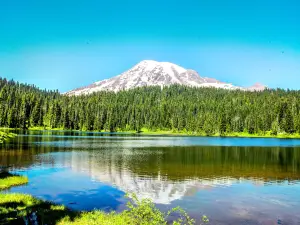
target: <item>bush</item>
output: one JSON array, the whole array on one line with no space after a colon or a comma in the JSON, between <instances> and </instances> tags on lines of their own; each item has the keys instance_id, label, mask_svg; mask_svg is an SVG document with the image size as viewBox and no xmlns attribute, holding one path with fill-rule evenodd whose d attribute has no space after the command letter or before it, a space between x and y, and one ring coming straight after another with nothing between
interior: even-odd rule
<instances>
[{"instance_id":1,"label":"bush","mask_svg":"<svg viewBox=\"0 0 300 225\"><path fill-rule=\"evenodd\" d=\"M73 211L63 206L55 204L35 198L29 195L13 193L5 194L0 192L0 223L9 224L23 224L26 219L28 221L33 218L41 224L76 225L125 225L123 224L132 225L165 225L169 224L178 225L195 225L195 220L190 218L188 214L179 207L174 208L165 214L156 208L154 203L148 199L138 200L135 195L127 195L130 199L127 205L128 209L120 213L113 212L107 213L97 210L89 212L81 212ZM169 217L171 214L177 214L174 216L178 219L172 221ZM208 222L207 216L203 216L202 220L204 223Z\"/></svg>"}]
</instances>

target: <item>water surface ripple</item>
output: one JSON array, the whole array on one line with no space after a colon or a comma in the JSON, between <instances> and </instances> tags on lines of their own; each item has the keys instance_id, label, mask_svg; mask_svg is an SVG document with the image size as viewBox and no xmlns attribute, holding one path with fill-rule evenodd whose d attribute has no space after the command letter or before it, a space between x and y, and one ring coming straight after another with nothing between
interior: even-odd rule
<instances>
[{"instance_id":1,"label":"water surface ripple","mask_svg":"<svg viewBox=\"0 0 300 225\"><path fill-rule=\"evenodd\" d=\"M120 211L125 209L126 201L124 193L133 192L139 197L152 199L160 209L165 210L179 205L183 208L193 217L199 220L204 213L210 218L210 224L277 224L278 219L284 224L300 224L300 139L241 138L150 136L111 133L81 132L20 131L20 136L0 146L0 166L6 166L18 173L27 175L30 181L28 185L12 188L7 191L28 193L41 198L64 204L79 210L91 210L95 208L107 211L114 210Z\"/></svg>"}]
</instances>

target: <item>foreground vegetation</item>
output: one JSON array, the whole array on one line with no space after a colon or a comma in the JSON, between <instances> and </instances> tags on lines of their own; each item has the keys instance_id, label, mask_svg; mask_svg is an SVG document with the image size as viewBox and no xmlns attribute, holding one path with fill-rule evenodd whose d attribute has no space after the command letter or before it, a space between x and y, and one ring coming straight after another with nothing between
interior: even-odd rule
<instances>
[{"instance_id":1,"label":"foreground vegetation","mask_svg":"<svg viewBox=\"0 0 300 225\"><path fill-rule=\"evenodd\" d=\"M1 172L0 173L0 190L2 190L6 189L10 187L24 184L28 183L28 178L23 176L15 175L12 174L4 171L3 171Z\"/></svg>"},{"instance_id":2,"label":"foreground vegetation","mask_svg":"<svg viewBox=\"0 0 300 225\"><path fill-rule=\"evenodd\" d=\"M120 213L113 212L107 213L95 210L90 212L79 212L69 209L64 206L55 204L35 198L29 195L17 193L0 193L0 224L28 224L29 220L33 225L36 220L40 224L76 225L122 225L126 224L131 225L162 225L171 223L175 225L185 224L190 225L195 224L195 221L188 216L187 213L178 207L170 210L168 213L164 213L157 209L153 203L149 199L138 200L135 195L130 196L131 201L129 201L127 205L128 209ZM0 178L0 183L7 183L6 187L23 184L20 182L12 182L8 183L4 180L8 177L17 179L22 177L18 176L14 176L8 173L3 172ZM172 213L179 219L170 222L169 218ZM205 215L202 219L204 223L209 221ZM23 183L27 183L27 178L25 179Z\"/></svg>"},{"instance_id":3,"label":"foreground vegetation","mask_svg":"<svg viewBox=\"0 0 300 225\"><path fill-rule=\"evenodd\" d=\"M0 143L3 143L3 141L7 140L7 139L15 137L16 135L12 133L8 133L0 131Z\"/></svg>"},{"instance_id":4,"label":"foreground vegetation","mask_svg":"<svg viewBox=\"0 0 300 225\"><path fill-rule=\"evenodd\" d=\"M236 136L236 134L254 136L261 136L300 137L300 91L280 90L267 90L260 92L248 92L237 90L229 90L209 88L195 88L175 85L161 89L160 87L144 87L116 93L112 92L100 92L89 95L79 96L65 96L55 91L43 91L33 86L21 84L4 79L0 79L0 97L2 101L0 113L0 127L20 128L24 129L35 127L51 129L83 130L98 131L135 131L139 132L144 129L150 132L162 132L181 133L203 135Z\"/></svg>"},{"instance_id":5,"label":"foreground vegetation","mask_svg":"<svg viewBox=\"0 0 300 225\"><path fill-rule=\"evenodd\" d=\"M163 213L156 208L152 202L146 199L139 201L134 197L133 200L128 203L128 209L120 213L113 212L107 213L95 210L90 212L79 212L73 211L61 205L56 205L50 202L44 201L25 194L13 193L6 194L0 193L0 223L9 224L24 224L25 220L31 220L35 217L39 224L77 225L102 225L122 225L126 224L135 225L154 225L175 224L173 225L185 224L190 225L195 224L195 221L188 216L184 211L179 208L175 208L168 212L167 214ZM177 220L172 222L168 221L168 217L173 213L178 216ZM208 219L204 215L203 222L208 222Z\"/></svg>"}]
</instances>

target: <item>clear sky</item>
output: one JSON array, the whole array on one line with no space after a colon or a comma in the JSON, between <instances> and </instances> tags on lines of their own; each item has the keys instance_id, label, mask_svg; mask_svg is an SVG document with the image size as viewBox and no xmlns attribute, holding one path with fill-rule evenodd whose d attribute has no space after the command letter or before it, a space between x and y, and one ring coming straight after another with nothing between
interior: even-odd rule
<instances>
[{"instance_id":1,"label":"clear sky","mask_svg":"<svg viewBox=\"0 0 300 225\"><path fill-rule=\"evenodd\" d=\"M127 0L84 0L2 0L0 6L0 76L15 80L34 84L42 88L57 89L62 92L120 74L142 60L147 59L172 62L187 68L195 69L202 76L213 77L223 81L243 86L249 86L256 82L261 82L270 87L278 87L296 89L300 89L300 0L183 0L155 0L147 1Z\"/></svg>"}]
</instances>

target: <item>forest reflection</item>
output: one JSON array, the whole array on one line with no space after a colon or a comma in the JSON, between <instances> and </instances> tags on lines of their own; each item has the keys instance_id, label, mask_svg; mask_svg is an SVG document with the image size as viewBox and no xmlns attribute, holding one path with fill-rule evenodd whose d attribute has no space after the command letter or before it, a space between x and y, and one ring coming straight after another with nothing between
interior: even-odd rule
<instances>
[{"instance_id":1,"label":"forest reflection","mask_svg":"<svg viewBox=\"0 0 300 225\"><path fill-rule=\"evenodd\" d=\"M148 147L140 148L119 146L115 145L109 140L101 140L101 143L90 141L90 145L81 145L76 149L77 144L76 139L70 140L68 144L60 141L58 137L45 136L42 142L35 142L36 137L25 136L13 143L7 143L2 146L0 152L0 164L3 166L9 166L16 169L33 166L37 164L55 165L59 163L63 165L79 168L83 165L89 164L95 170L107 167L117 171L128 170L137 175L144 176L155 177L159 176L169 180L174 180L203 179L217 177L231 177L237 179L241 178L262 180L268 182L272 181L293 180L298 180L300 177L300 147L238 147L216 146L198 146L176 147Z\"/></svg>"}]
</instances>

